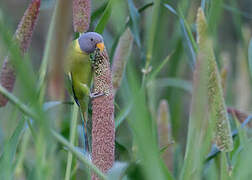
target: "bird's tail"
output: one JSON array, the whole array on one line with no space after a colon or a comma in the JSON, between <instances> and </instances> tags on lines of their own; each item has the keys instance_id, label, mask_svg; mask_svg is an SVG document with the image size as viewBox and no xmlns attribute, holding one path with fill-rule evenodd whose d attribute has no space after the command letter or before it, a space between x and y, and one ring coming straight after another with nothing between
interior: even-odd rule
<instances>
[{"instance_id":1,"label":"bird's tail","mask_svg":"<svg viewBox=\"0 0 252 180\"><path fill-rule=\"evenodd\" d=\"M89 152L89 143L88 130L87 125L88 117L88 113L84 111L83 113L82 111L82 115L83 131L84 140L83 144L85 152Z\"/></svg>"}]
</instances>

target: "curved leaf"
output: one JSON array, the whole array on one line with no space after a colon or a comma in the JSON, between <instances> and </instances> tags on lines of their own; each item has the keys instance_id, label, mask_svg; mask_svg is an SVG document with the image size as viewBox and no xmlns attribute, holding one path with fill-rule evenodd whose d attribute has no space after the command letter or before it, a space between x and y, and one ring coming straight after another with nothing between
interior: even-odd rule
<instances>
[{"instance_id":1,"label":"curved leaf","mask_svg":"<svg viewBox=\"0 0 252 180\"><path fill-rule=\"evenodd\" d=\"M110 0L107 5L103 14L98 24L95 29L95 33L96 32L100 34L102 34L104 30L106 25L108 22L111 15L112 10L112 6L115 1L116 0Z\"/></svg>"},{"instance_id":2,"label":"curved leaf","mask_svg":"<svg viewBox=\"0 0 252 180\"><path fill-rule=\"evenodd\" d=\"M11 137L6 143L4 146L4 151L0 159L0 179L11 179L13 172L11 171L15 170L13 168L13 161L15 157L16 152L19 140L22 134L25 123L25 121L23 117L18 124Z\"/></svg>"},{"instance_id":3,"label":"curved leaf","mask_svg":"<svg viewBox=\"0 0 252 180\"><path fill-rule=\"evenodd\" d=\"M139 25L138 27L139 23L140 17L139 13L132 0L128 0L129 11L130 15L130 23L129 21L130 28L134 37L134 38L136 42L139 47L141 46L140 40Z\"/></svg>"}]
</instances>

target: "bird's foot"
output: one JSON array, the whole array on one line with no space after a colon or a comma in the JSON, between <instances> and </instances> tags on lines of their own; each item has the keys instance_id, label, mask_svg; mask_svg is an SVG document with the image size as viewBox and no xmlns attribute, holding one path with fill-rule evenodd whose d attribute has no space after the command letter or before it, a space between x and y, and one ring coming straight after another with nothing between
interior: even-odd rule
<instances>
[{"instance_id":1,"label":"bird's foot","mask_svg":"<svg viewBox=\"0 0 252 180\"><path fill-rule=\"evenodd\" d=\"M106 95L104 93L96 92L94 93L90 93L90 98L93 99Z\"/></svg>"}]
</instances>

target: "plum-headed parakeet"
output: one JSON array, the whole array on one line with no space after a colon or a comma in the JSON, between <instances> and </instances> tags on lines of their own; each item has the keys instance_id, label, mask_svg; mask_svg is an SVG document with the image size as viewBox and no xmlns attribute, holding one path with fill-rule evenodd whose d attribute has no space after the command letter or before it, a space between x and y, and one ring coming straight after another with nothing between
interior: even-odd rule
<instances>
[{"instance_id":1,"label":"plum-headed parakeet","mask_svg":"<svg viewBox=\"0 0 252 180\"><path fill-rule=\"evenodd\" d=\"M83 33L80 37L72 42L68 50L67 54L65 70L70 77L74 98L76 102L80 107L83 114L84 122L84 127L86 134L87 132L86 123L88 116L87 112L89 97L95 97L100 92L90 93L90 88L92 77L92 63L90 59L90 55L98 48L102 52L104 48L104 44L102 36L97 33L93 32L88 32L87 33ZM87 139L86 142L87 144Z\"/></svg>"}]
</instances>

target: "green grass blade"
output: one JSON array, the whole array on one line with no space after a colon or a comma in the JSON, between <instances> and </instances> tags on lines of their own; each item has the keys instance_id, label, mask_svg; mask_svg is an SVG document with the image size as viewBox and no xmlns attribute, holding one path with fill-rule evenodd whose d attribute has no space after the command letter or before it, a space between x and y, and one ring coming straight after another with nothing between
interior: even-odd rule
<instances>
[{"instance_id":1,"label":"green grass blade","mask_svg":"<svg viewBox=\"0 0 252 180\"><path fill-rule=\"evenodd\" d=\"M221 152L220 157L221 155L220 160L221 165L220 168L221 166L220 172L221 170L220 179L223 180L229 180L229 175L228 166L227 153L223 152Z\"/></svg>"},{"instance_id":2,"label":"green grass blade","mask_svg":"<svg viewBox=\"0 0 252 180\"><path fill-rule=\"evenodd\" d=\"M132 67L129 69L132 70L128 73L130 81L131 93L131 97L133 97L133 105L128 122L133 131L134 139L136 143L137 147L138 155L140 159L140 163L143 168L145 178L150 180L154 179L165 180L172 180L173 178L168 170L165 166L163 161L161 160L157 140L155 134L157 132L153 132L152 125L152 121L150 113L146 105L146 96L144 90L138 86L135 77L136 75Z\"/></svg>"},{"instance_id":3,"label":"green grass blade","mask_svg":"<svg viewBox=\"0 0 252 180\"><path fill-rule=\"evenodd\" d=\"M79 109L77 105L74 105L72 108L71 126L70 131L70 141L69 143L74 146L75 142L77 126L78 115L78 111ZM71 172L72 162L73 156L71 152L69 151L68 153L67 164L65 178L65 180L70 180L71 176Z\"/></svg>"},{"instance_id":4,"label":"green grass blade","mask_svg":"<svg viewBox=\"0 0 252 180\"><path fill-rule=\"evenodd\" d=\"M17 148L19 141L19 140L22 135L22 130L24 129L25 121L23 117L19 122L10 139L7 141L6 142L4 146L4 151L0 159L0 179L12 179L14 168L14 163L13 161L15 157Z\"/></svg>"},{"instance_id":5,"label":"green grass blade","mask_svg":"<svg viewBox=\"0 0 252 180\"><path fill-rule=\"evenodd\" d=\"M25 129L24 136L23 134L22 142L20 142L21 146L20 144L19 152L16 158L15 169L14 167L15 171L15 175L16 174L20 171L20 167L21 168L24 166L25 162L24 163L26 153L29 146L29 141L31 137L31 134L29 130Z\"/></svg>"},{"instance_id":6,"label":"green grass blade","mask_svg":"<svg viewBox=\"0 0 252 180\"><path fill-rule=\"evenodd\" d=\"M191 93L193 92L192 83L186 80L184 80L177 78L158 78L157 80L156 78L157 86L160 87L169 87L178 88L186 91L187 92Z\"/></svg>"},{"instance_id":7,"label":"green grass blade","mask_svg":"<svg viewBox=\"0 0 252 180\"><path fill-rule=\"evenodd\" d=\"M248 138L246 132L246 131L242 126L242 125L239 121L236 116L233 116L233 118L235 122L239 138L240 142L239 140L240 146L244 147L248 142Z\"/></svg>"},{"instance_id":8,"label":"green grass blade","mask_svg":"<svg viewBox=\"0 0 252 180\"><path fill-rule=\"evenodd\" d=\"M208 17L209 30L212 30L210 31L214 33L218 30L216 29L221 19L220 17L223 9L222 6L222 1L224 0L211 0L210 3L210 7Z\"/></svg>"},{"instance_id":9,"label":"green grass blade","mask_svg":"<svg viewBox=\"0 0 252 180\"><path fill-rule=\"evenodd\" d=\"M115 128L117 129L119 127L129 114L132 108L132 102L130 102L124 109L120 111L119 115L115 118Z\"/></svg>"},{"instance_id":10,"label":"green grass blade","mask_svg":"<svg viewBox=\"0 0 252 180\"><path fill-rule=\"evenodd\" d=\"M164 7L165 7L171 12L179 18L179 21L183 37L184 37L186 44L187 44L186 49L188 48L189 54L190 59L189 57L190 62L189 62L192 67L194 67L196 61L197 45L195 39L194 39L192 31L185 18L183 14L181 9L177 12L172 6L166 3L165 2Z\"/></svg>"},{"instance_id":11,"label":"green grass blade","mask_svg":"<svg viewBox=\"0 0 252 180\"><path fill-rule=\"evenodd\" d=\"M196 44L191 31L183 16L181 16L179 21L180 23L181 28L183 36L187 45L186 47L189 49L189 55L190 59L189 57L190 62L189 62L192 67L196 66L195 65L196 59L196 50L194 49L197 49L195 44Z\"/></svg>"},{"instance_id":12,"label":"green grass blade","mask_svg":"<svg viewBox=\"0 0 252 180\"><path fill-rule=\"evenodd\" d=\"M83 164L87 165L87 167L89 167L92 171L98 175L100 179L105 180L107 180L107 178L105 174L104 174L89 160L78 150L71 144L66 140L59 134L54 131L51 131L54 138L59 142L68 148L68 150L72 152Z\"/></svg>"},{"instance_id":13,"label":"green grass blade","mask_svg":"<svg viewBox=\"0 0 252 180\"><path fill-rule=\"evenodd\" d=\"M9 101L15 105L18 109L21 109L19 110L33 119L38 119L38 116L30 109L23 103L13 95L6 90L5 88L0 85L0 92L9 99Z\"/></svg>"},{"instance_id":14,"label":"green grass blade","mask_svg":"<svg viewBox=\"0 0 252 180\"><path fill-rule=\"evenodd\" d=\"M110 59L113 59L114 53L117 46L119 40L122 35L126 29L129 25L129 20L126 24L116 36L114 39L114 40L109 56L110 54ZM153 2L149 3L148 3L144 5L138 9L138 13L141 13L150 7L153 6Z\"/></svg>"},{"instance_id":15,"label":"green grass blade","mask_svg":"<svg viewBox=\"0 0 252 180\"><path fill-rule=\"evenodd\" d=\"M184 17L183 21L184 20L185 29L186 29L188 35L193 48L194 52L197 52L198 49L196 41L194 37L191 29L186 19Z\"/></svg>"},{"instance_id":16,"label":"green grass blade","mask_svg":"<svg viewBox=\"0 0 252 180\"><path fill-rule=\"evenodd\" d=\"M203 11L205 11L206 5L206 0L201 0L201 7Z\"/></svg>"},{"instance_id":17,"label":"green grass blade","mask_svg":"<svg viewBox=\"0 0 252 180\"><path fill-rule=\"evenodd\" d=\"M151 2L149 3L148 3L139 8L138 11L140 13L152 6L153 6L153 4L155 3Z\"/></svg>"},{"instance_id":18,"label":"green grass blade","mask_svg":"<svg viewBox=\"0 0 252 180\"><path fill-rule=\"evenodd\" d=\"M140 37L139 25L140 15L132 0L128 0L128 4L130 16L130 23L129 21L131 32L132 30L132 33L136 42L139 47L141 46Z\"/></svg>"},{"instance_id":19,"label":"green grass blade","mask_svg":"<svg viewBox=\"0 0 252 180\"><path fill-rule=\"evenodd\" d=\"M12 64L15 70L17 75L22 82L21 85L23 92L27 98L31 103L35 103L34 102L36 98L36 92L35 88L36 76L33 70L32 69L31 64L29 61L28 57L26 56L23 57L17 42L13 41L12 35L11 35L9 30L7 29L8 25L7 25L2 21L0 21L0 31L1 39L4 44L9 52L9 56Z\"/></svg>"},{"instance_id":20,"label":"green grass blade","mask_svg":"<svg viewBox=\"0 0 252 180\"><path fill-rule=\"evenodd\" d=\"M163 68L170 59L170 58L173 54L174 53L170 53L161 63L156 69L155 67L155 71L152 72L150 76L150 79L154 79Z\"/></svg>"},{"instance_id":21,"label":"green grass blade","mask_svg":"<svg viewBox=\"0 0 252 180\"><path fill-rule=\"evenodd\" d=\"M151 62L151 61L153 54L153 49L155 41L154 42L157 31L157 27L159 15L160 6L161 0L155 0L154 3L152 17L152 21L150 29L148 34L149 40L148 38L147 49L146 59L145 70L147 70L148 69ZM145 76L144 74L143 78L143 82L144 82Z\"/></svg>"},{"instance_id":22,"label":"green grass blade","mask_svg":"<svg viewBox=\"0 0 252 180\"><path fill-rule=\"evenodd\" d=\"M233 171L233 175L232 175L234 180L245 180L250 179L251 175L252 176L251 168L252 155L251 157L252 147L252 141L250 140L240 152L238 155L238 157L235 165Z\"/></svg>"},{"instance_id":23,"label":"green grass blade","mask_svg":"<svg viewBox=\"0 0 252 180\"><path fill-rule=\"evenodd\" d=\"M176 10L170 5L166 3L163 4L164 6L165 7L171 12L175 15L178 16L178 14Z\"/></svg>"},{"instance_id":24,"label":"green grass blade","mask_svg":"<svg viewBox=\"0 0 252 180\"><path fill-rule=\"evenodd\" d=\"M107 24L111 15L113 4L116 1L114 0L109 0L109 1L104 11L102 16L99 21L95 29L95 33L96 32L100 34L102 34L105 28L105 27Z\"/></svg>"},{"instance_id":25,"label":"green grass blade","mask_svg":"<svg viewBox=\"0 0 252 180\"><path fill-rule=\"evenodd\" d=\"M108 3L107 2L103 4L92 13L91 18L91 22L92 22L100 16L101 16L107 6Z\"/></svg>"}]
</instances>

